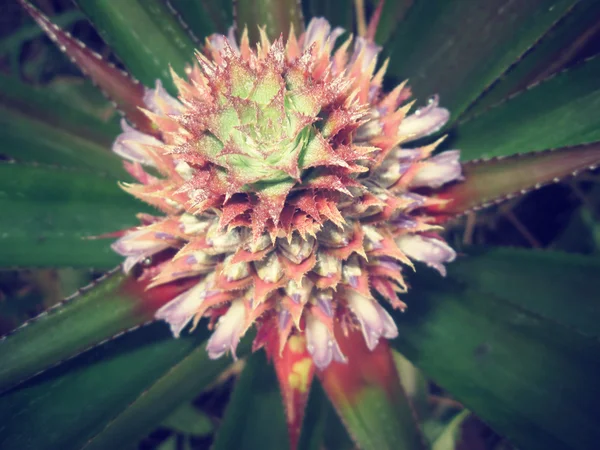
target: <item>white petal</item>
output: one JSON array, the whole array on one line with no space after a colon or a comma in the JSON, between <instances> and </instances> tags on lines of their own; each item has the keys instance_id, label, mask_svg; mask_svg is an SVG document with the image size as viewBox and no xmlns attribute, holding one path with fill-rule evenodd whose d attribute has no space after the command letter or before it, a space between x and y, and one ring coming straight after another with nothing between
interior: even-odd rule
<instances>
[{"instance_id":1,"label":"white petal","mask_svg":"<svg viewBox=\"0 0 600 450\"><path fill-rule=\"evenodd\" d=\"M455 251L442 240L435 238L427 237L417 234L408 234L396 238L396 243L400 249L410 258L422 262L438 271L442 276L446 276L446 269L442 263L453 262L456 256Z\"/></svg>"},{"instance_id":2,"label":"white petal","mask_svg":"<svg viewBox=\"0 0 600 450\"><path fill-rule=\"evenodd\" d=\"M144 145L155 146L161 146L162 144L159 140L147 134L141 132L128 125L125 119L121 119L121 125L123 132L116 139L112 147L112 151L121 157L130 161L152 166L154 163L148 152L144 150Z\"/></svg>"},{"instance_id":3,"label":"white petal","mask_svg":"<svg viewBox=\"0 0 600 450\"><path fill-rule=\"evenodd\" d=\"M183 111L183 105L178 100L167 93L162 84L161 80L156 80L155 89L150 89L146 88L143 100L146 106L153 112L157 114L178 115Z\"/></svg>"},{"instance_id":4,"label":"white petal","mask_svg":"<svg viewBox=\"0 0 600 450\"><path fill-rule=\"evenodd\" d=\"M356 317L360 324L364 339L369 350L374 350L378 343L381 336L388 335L394 337L398 334L393 321L387 313L377 302L362 295L355 291L350 291L346 298L350 308Z\"/></svg>"},{"instance_id":5,"label":"white petal","mask_svg":"<svg viewBox=\"0 0 600 450\"><path fill-rule=\"evenodd\" d=\"M193 317L207 296L208 284L207 280L204 280L195 286L181 294L159 309L155 314L155 318L161 320L165 320L169 325L174 337L178 338L181 332Z\"/></svg>"},{"instance_id":6,"label":"white petal","mask_svg":"<svg viewBox=\"0 0 600 450\"><path fill-rule=\"evenodd\" d=\"M238 344L246 319L246 307L243 299L233 300L227 312L219 319L216 330L212 335L206 347L208 354L211 359L216 359L222 356L227 350L231 350L234 359L236 359L235 350Z\"/></svg>"},{"instance_id":7,"label":"white petal","mask_svg":"<svg viewBox=\"0 0 600 450\"><path fill-rule=\"evenodd\" d=\"M415 140L434 133L443 127L449 119L450 115L449 111L443 108L438 107L439 98L436 95L429 100L429 105L419 109L414 113L406 117L401 123L398 130L398 135L406 137L409 140Z\"/></svg>"},{"instance_id":8,"label":"white petal","mask_svg":"<svg viewBox=\"0 0 600 450\"><path fill-rule=\"evenodd\" d=\"M342 353L336 341L325 324L320 321L317 317L312 314L307 314L306 319L306 329L307 349L317 367L321 370L325 369L333 360L344 363L347 361L345 356Z\"/></svg>"},{"instance_id":9,"label":"white petal","mask_svg":"<svg viewBox=\"0 0 600 450\"><path fill-rule=\"evenodd\" d=\"M460 157L460 150L449 150L441 153L427 160L425 165L419 170L411 182L411 187L427 187L438 188L444 184L461 178L462 174L462 168L459 161Z\"/></svg>"}]
</instances>

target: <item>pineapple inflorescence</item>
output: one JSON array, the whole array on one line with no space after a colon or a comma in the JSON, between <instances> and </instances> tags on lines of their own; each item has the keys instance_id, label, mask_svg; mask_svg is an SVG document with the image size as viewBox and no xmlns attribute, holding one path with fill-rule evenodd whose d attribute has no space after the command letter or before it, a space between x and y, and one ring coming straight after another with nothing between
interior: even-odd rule
<instances>
[{"instance_id":1,"label":"pineapple inflorescence","mask_svg":"<svg viewBox=\"0 0 600 450\"><path fill-rule=\"evenodd\" d=\"M445 274L444 263L452 261L456 255L438 234L440 228L426 210L441 201L427 195L440 186L461 178L458 150L430 156L440 141L412 149L403 145L438 131L450 117L434 95L424 106L411 113L410 91L405 82L386 94L381 90L386 62L376 71L379 47L363 36L335 45L344 30L331 28L325 19L316 18L298 38L292 29L288 38L270 42L263 31L257 47L251 47L246 32L237 43L234 36L212 35L184 79L172 73L179 97L173 99L157 81L156 89L147 89L144 101L155 132L147 135L122 122L123 130L112 149L126 160L125 167L139 183L122 185L126 191L164 212L163 216L140 215L141 226L124 232L112 248L125 257L124 269L127 273L151 257L155 261L139 275L151 279L150 287L189 278L196 284L161 308L155 316L168 322L175 337L190 323L207 316L215 330L206 348L212 359L234 351L241 336L253 325L258 328L253 348L282 349L292 335L302 336L317 368L323 369L333 361L346 361L334 337L334 325L345 331L360 329L370 350L383 338L394 338L398 333L395 323L378 300L387 301L394 309L407 307L397 296L407 290L402 271L418 260Z\"/></svg>"}]
</instances>

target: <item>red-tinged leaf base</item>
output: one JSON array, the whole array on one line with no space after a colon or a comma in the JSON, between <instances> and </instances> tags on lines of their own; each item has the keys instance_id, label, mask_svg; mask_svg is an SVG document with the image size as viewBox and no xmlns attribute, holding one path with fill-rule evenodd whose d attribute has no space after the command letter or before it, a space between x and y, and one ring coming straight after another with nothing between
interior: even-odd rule
<instances>
[{"instance_id":1,"label":"red-tinged leaf base","mask_svg":"<svg viewBox=\"0 0 600 450\"><path fill-rule=\"evenodd\" d=\"M370 449L423 449L424 445L412 408L401 384L390 348L387 341L382 339L372 352L368 349L360 332L350 332L346 336L338 325L336 329L336 338L343 353L349 358L347 363L332 362L328 368L318 373L324 389L351 435L361 448Z\"/></svg>"},{"instance_id":2,"label":"red-tinged leaf base","mask_svg":"<svg viewBox=\"0 0 600 450\"><path fill-rule=\"evenodd\" d=\"M105 60L98 54L87 48L83 43L72 37L69 33L62 30L55 25L37 9L25 0L19 0L22 6L38 24L52 41L86 74L123 113L128 120L137 128L145 133L152 134L157 133L147 116L139 109L146 106L144 102L144 87L124 72Z\"/></svg>"},{"instance_id":3,"label":"red-tinged leaf base","mask_svg":"<svg viewBox=\"0 0 600 450\"><path fill-rule=\"evenodd\" d=\"M470 211L480 209L538 188L549 183L557 182L580 171L593 168L600 163L600 143L592 143L579 146L528 154L524 154L503 158L498 158L468 162L463 165L463 173L465 180L448 186L435 197L449 201L428 208L430 212L439 213L438 221L442 222L450 217L460 215Z\"/></svg>"},{"instance_id":4,"label":"red-tinged leaf base","mask_svg":"<svg viewBox=\"0 0 600 450\"><path fill-rule=\"evenodd\" d=\"M288 339L282 351L279 353L279 342L274 340L267 344L267 351L274 364L282 395L285 409L291 450L296 450L299 439L310 388L315 371L315 366L306 346L306 339L304 335L294 335Z\"/></svg>"}]
</instances>

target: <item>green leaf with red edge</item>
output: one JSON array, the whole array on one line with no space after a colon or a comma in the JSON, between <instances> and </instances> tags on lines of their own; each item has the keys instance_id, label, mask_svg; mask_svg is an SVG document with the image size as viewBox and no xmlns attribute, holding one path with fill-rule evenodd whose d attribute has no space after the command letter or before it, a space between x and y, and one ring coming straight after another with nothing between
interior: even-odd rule
<instances>
[{"instance_id":1,"label":"green leaf with red edge","mask_svg":"<svg viewBox=\"0 0 600 450\"><path fill-rule=\"evenodd\" d=\"M345 336L341 329L336 329L336 337L342 352L348 359L347 363L332 362L326 369L318 373L324 389L343 421L349 433L360 448L368 450L399 449L424 449L425 445L411 405L400 382L392 353L387 341L382 340L372 352L368 349L361 334L354 331Z\"/></svg>"},{"instance_id":2,"label":"green leaf with red edge","mask_svg":"<svg viewBox=\"0 0 600 450\"><path fill-rule=\"evenodd\" d=\"M388 73L399 78L408 78L416 98L424 99L435 93L440 95L442 104L450 110L454 119L460 116L479 95L552 28L553 24L566 14L577 0L536 0L528 1L492 0L480 2L432 0L416 2L410 9L398 32L387 45L391 58Z\"/></svg>"},{"instance_id":3,"label":"green leaf with red edge","mask_svg":"<svg viewBox=\"0 0 600 450\"><path fill-rule=\"evenodd\" d=\"M525 56L521 61L506 74L467 111L461 119L467 118L479 114L491 106L537 82L543 80L570 65L600 29L600 3L592 1L579 1L573 9L529 52Z\"/></svg>"},{"instance_id":4,"label":"green leaf with red edge","mask_svg":"<svg viewBox=\"0 0 600 450\"><path fill-rule=\"evenodd\" d=\"M169 71L170 66L180 75L184 75L185 66L193 63L196 44L166 4L159 0L130 0L126 1L102 0L76 0L77 4L89 18L105 41L110 45L132 74L146 86L154 86L155 80L160 79L164 85L172 94L176 93Z\"/></svg>"},{"instance_id":5,"label":"green leaf with red edge","mask_svg":"<svg viewBox=\"0 0 600 450\"><path fill-rule=\"evenodd\" d=\"M123 336L79 356L0 396L0 416L3 426L0 432L0 442L3 449L36 450L41 448L51 450L128 448L150 431L182 403L197 395L211 383L232 361L226 358L210 362L204 348L209 332L203 325L190 336L174 339L164 324L154 324ZM250 350L250 341L244 339L238 347L240 355Z\"/></svg>"},{"instance_id":6,"label":"green leaf with red edge","mask_svg":"<svg viewBox=\"0 0 600 450\"><path fill-rule=\"evenodd\" d=\"M581 171L600 164L600 142L574 147L488 160L474 161L463 165L464 181L455 183L442 190L437 196L448 201L442 205L434 207L432 211L441 214L441 217L459 215L469 211L479 209L525 193L530 190L552 182L557 182L568 176L574 175Z\"/></svg>"},{"instance_id":7,"label":"green leaf with red edge","mask_svg":"<svg viewBox=\"0 0 600 450\"><path fill-rule=\"evenodd\" d=\"M84 44L74 38L69 34L56 26L38 10L25 0L19 0L22 5L48 36L88 77L92 79L107 96L112 99L130 121L134 125L143 131L150 132L152 128L151 122L139 108L144 106L143 98L144 92L143 86L110 63L104 61L100 55L86 48Z\"/></svg>"},{"instance_id":8,"label":"green leaf with red edge","mask_svg":"<svg viewBox=\"0 0 600 450\"><path fill-rule=\"evenodd\" d=\"M139 225L135 215L139 212L149 212L154 211L122 191L114 180L91 172L76 171L53 167L33 166L14 163L0 163L0 236L0 267L24 266L45 267L63 266L111 268L123 260L110 249L110 239L86 239Z\"/></svg>"},{"instance_id":9,"label":"green leaf with red edge","mask_svg":"<svg viewBox=\"0 0 600 450\"><path fill-rule=\"evenodd\" d=\"M600 58L594 58L541 83L478 116L458 125L448 144L461 150L461 158L466 161L483 157L506 156L518 153L531 152L592 142L600 140L600 116L597 111L600 100Z\"/></svg>"},{"instance_id":10,"label":"green leaf with red edge","mask_svg":"<svg viewBox=\"0 0 600 450\"><path fill-rule=\"evenodd\" d=\"M58 79L46 86L38 86L23 82L12 76L0 74L0 104L10 110L84 138L104 145L106 150L120 131L117 115L110 103L102 98L100 93L88 82L78 79ZM89 155L91 161L94 155Z\"/></svg>"},{"instance_id":11,"label":"green leaf with red edge","mask_svg":"<svg viewBox=\"0 0 600 450\"><path fill-rule=\"evenodd\" d=\"M234 448L238 450L253 450L258 448L266 450L284 450L288 448L288 439L282 399L273 367L267 360L264 352L260 351L250 356L242 373L237 381L223 420L214 443L213 450L222 450Z\"/></svg>"},{"instance_id":12,"label":"green leaf with red edge","mask_svg":"<svg viewBox=\"0 0 600 450\"><path fill-rule=\"evenodd\" d=\"M391 344L424 372L498 432L505 435L523 449L556 449L593 448L600 437L600 406L596 400L600 394L596 375L600 367L599 314L597 299L597 278L600 268L600 262L597 258L513 249L473 251L449 265L447 279L440 279L438 274L421 267L409 279L411 290L402 298L409 306L405 314L394 313L400 334Z\"/></svg>"},{"instance_id":13,"label":"green leaf with red edge","mask_svg":"<svg viewBox=\"0 0 600 450\"><path fill-rule=\"evenodd\" d=\"M292 24L296 34L302 32L304 27L301 3L297 0L237 0L236 5L236 27L240 32L247 26L249 37L251 42L259 42L260 38L258 28L258 26L264 26L268 37L271 39L277 39L281 35L287 40Z\"/></svg>"},{"instance_id":14,"label":"green leaf with red edge","mask_svg":"<svg viewBox=\"0 0 600 450\"><path fill-rule=\"evenodd\" d=\"M39 372L115 336L124 331L138 326L152 320L156 310L190 286L190 281L185 281L163 285L147 290L148 280L137 282L133 276L124 276L118 268L105 278L89 286L57 306L27 322L0 341L0 357L3 362L0 368L0 392L29 378Z\"/></svg>"}]
</instances>

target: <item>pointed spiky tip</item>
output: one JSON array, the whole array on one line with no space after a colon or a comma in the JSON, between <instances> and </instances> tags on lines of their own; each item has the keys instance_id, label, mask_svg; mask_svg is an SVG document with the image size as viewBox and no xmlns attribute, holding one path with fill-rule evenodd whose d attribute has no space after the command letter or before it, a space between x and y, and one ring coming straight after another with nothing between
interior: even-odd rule
<instances>
[{"instance_id":1,"label":"pointed spiky tip","mask_svg":"<svg viewBox=\"0 0 600 450\"><path fill-rule=\"evenodd\" d=\"M444 263L454 260L455 253L436 233L439 229L428 216L426 207L437 202L426 195L462 176L457 150L430 157L438 142L424 147L405 147L406 143L438 131L450 117L448 111L438 106L438 98L433 96L425 106L411 113L410 90L403 84L386 94L381 86L386 64L375 71L380 48L366 38L349 39L334 51L334 46L343 29L332 29L325 19L312 19L305 33L270 43L264 34L256 48L250 47L246 33L239 43L222 35L210 36L186 80L172 74L179 93L177 100L166 93L160 84L145 93L146 113L160 135L148 136L125 125L113 150L128 161L124 164L140 184L125 184L123 189L163 211L164 217L142 216L142 226L126 232L112 247L126 258L125 271L146 265L155 254L172 253L142 272L142 277L151 277L151 287L182 279L195 280L195 285L161 308L155 316L168 322L175 336L205 316L216 328L206 350L215 359L230 351L234 357L238 340L253 325L259 328L254 347L283 350L290 337L302 335L316 368L323 369L333 361L347 361L334 338L334 325L361 330L368 348L373 349L382 338L391 339L399 333L391 317L373 295L378 294L395 308L407 307L396 295L406 291L402 270L417 260L445 274Z\"/></svg>"}]
</instances>

